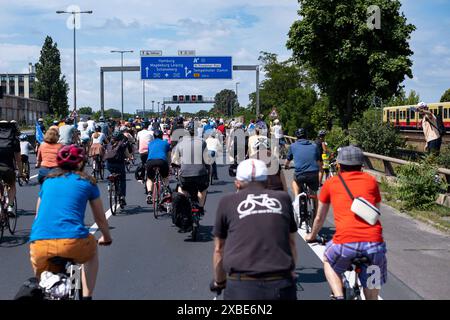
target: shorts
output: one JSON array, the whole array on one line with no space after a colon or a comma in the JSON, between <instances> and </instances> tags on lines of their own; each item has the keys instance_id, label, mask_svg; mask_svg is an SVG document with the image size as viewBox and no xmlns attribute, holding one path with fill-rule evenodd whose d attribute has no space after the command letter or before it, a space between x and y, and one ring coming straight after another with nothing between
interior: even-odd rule
<instances>
[{"instance_id":1,"label":"shorts","mask_svg":"<svg viewBox=\"0 0 450 320\"><path fill-rule=\"evenodd\" d=\"M152 180L155 178L155 173L154 168L158 167L159 169L160 174L163 178L167 178L169 174L169 166L167 161L160 159L153 159L151 160L147 160L146 164L147 172L147 177Z\"/></svg>"},{"instance_id":2,"label":"shorts","mask_svg":"<svg viewBox=\"0 0 450 320\"><path fill-rule=\"evenodd\" d=\"M15 170L13 168L2 166L0 166L0 179L2 179L7 185L12 186L15 184L16 178Z\"/></svg>"},{"instance_id":3,"label":"shorts","mask_svg":"<svg viewBox=\"0 0 450 320\"><path fill-rule=\"evenodd\" d=\"M87 238L75 239L59 239L41 240L33 241L30 245L30 257L31 263L36 273L36 277L39 277L43 271L48 271L56 273L61 272L60 268L51 264L48 260L53 257L57 256L73 260L75 263L80 264L86 263L94 257L97 251L97 240L93 235L89 235Z\"/></svg>"},{"instance_id":4,"label":"shorts","mask_svg":"<svg viewBox=\"0 0 450 320\"><path fill-rule=\"evenodd\" d=\"M204 176L188 177L184 177L180 176L180 184L182 189L189 192L202 192L206 190L209 186L209 179L208 175L202 175Z\"/></svg>"},{"instance_id":5,"label":"shorts","mask_svg":"<svg viewBox=\"0 0 450 320\"><path fill-rule=\"evenodd\" d=\"M305 173L295 173L294 180L298 185L300 189L300 192L303 192L302 188L302 184L305 183L312 191L316 192L319 188L319 173L317 172L307 172Z\"/></svg>"},{"instance_id":6,"label":"shorts","mask_svg":"<svg viewBox=\"0 0 450 320\"><path fill-rule=\"evenodd\" d=\"M29 156L27 155L23 155L25 154L21 155L21 159L22 163L27 163L29 159Z\"/></svg>"},{"instance_id":7,"label":"shorts","mask_svg":"<svg viewBox=\"0 0 450 320\"><path fill-rule=\"evenodd\" d=\"M367 273L367 266L365 265L361 266L362 271L359 275L359 279L363 287L367 288L369 277L372 282L374 280L381 285L385 284L387 279L387 269L386 248L386 244L383 242L360 242L340 244L336 244L331 241L326 244L326 246L324 255L335 272L339 274L344 274L351 265L351 260L356 257L367 256L370 260L372 266L377 266L379 269L379 273L374 273L374 275L379 274L379 279L372 279L371 274Z\"/></svg>"},{"instance_id":8,"label":"shorts","mask_svg":"<svg viewBox=\"0 0 450 320\"><path fill-rule=\"evenodd\" d=\"M140 153L140 157L141 163L145 164L147 161L148 157L148 153Z\"/></svg>"}]
</instances>

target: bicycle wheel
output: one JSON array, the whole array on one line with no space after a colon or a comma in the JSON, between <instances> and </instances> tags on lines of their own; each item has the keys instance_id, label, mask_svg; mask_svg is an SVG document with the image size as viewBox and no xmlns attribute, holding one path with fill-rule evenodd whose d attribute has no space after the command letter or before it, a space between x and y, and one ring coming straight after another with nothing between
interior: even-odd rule
<instances>
[{"instance_id":1,"label":"bicycle wheel","mask_svg":"<svg viewBox=\"0 0 450 320\"><path fill-rule=\"evenodd\" d=\"M8 215L8 228L12 236L14 233L16 229L18 215L17 212L17 201L15 197L14 202L14 217L9 217Z\"/></svg>"},{"instance_id":2,"label":"bicycle wheel","mask_svg":"<svg viewBox=\"0 0 450 320\"><path fill-rule=\"evenodd\" d=\"M26 171L26 180L27 178L26 183L28 184L30 180L30 164L28 160L25 167Z\"/></svg>"},{"instance_id":3,"label":"bicycle wheel","mask_svg":"<svg viewBox=\"0 0 450 320\"><path fill-rule=\"evenodd\" d=\"M308 229L311 230L312 230L314 221L315 219L315 215L314 200L311 198L308 199L307 210L307 221Z\"/></svg>"},{"instance_id":4,"label":"bicycle wheel","mask_svg":"<svg viewBox=\"0 0 450 320\"><path fill-rule=\"evenodd\" d=\"M23 185L23 181L20 175L17 176L17 181L20 187L24 186Z\"/></svg>"},{"instance_id":5,"label":"bicycle wheel","mask_svg":"<svg viewBox=\"0 0 450 320\"><path fill-rule=\"evenodd\" d=\"M155 182L153 185L152 199L153 201L153 211L155 219L158 219L159 210L160 200L160 180L158 174L155 178Z\"/></svg>"},{"instance_id":6,"label":"bicycle wheel","mask_svg":"<svg viewBox=\"0 0 450 320\"><path fill-rule=\"evenodd\" d=\"M6 218L2 208L0 208L0 242L2 241L4 233L4 229L6 228Z\"/></svg>"},{"instance_id":7,"label":"bicycle wheel","mask_svg":"<svg viewBox=\"0 0 450 320\"><path fill-rule=\"evenodd\" d=\"M104 180L104 172L105 170L103 161L99 160L98 165L98 172L101 180Z\"/></svg>"},{"instance_id":8,"label":"bicycle wheel","mask_svg":"<svg viewBox=\"0 0 450 320\"><path fill-rule=\"evenodd\" d=\"M117 206L117 195L116 193L115 184L110 182L109 185L109 198L110 208L112 215L116 216Z\"/></svg>"}]
</instances>

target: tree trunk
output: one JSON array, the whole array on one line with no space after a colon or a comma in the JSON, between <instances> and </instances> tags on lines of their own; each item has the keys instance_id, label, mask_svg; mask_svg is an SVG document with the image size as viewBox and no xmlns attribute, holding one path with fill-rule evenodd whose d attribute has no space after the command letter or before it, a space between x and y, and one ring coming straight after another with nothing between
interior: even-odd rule
<instances>
[{"instance_id":1,"label":"tree trunk","mask_svg":"<svg viewBox=\"0 0 450 320\"><path fill-rule=\"evenodd\" d=\"M348 134L348 127L350 123L352 116L353 108L351 94L351 90L349 89L348 88L346 100L346 105L345 112L343 116L343 128Z\"/></svg>"}]
</instances>

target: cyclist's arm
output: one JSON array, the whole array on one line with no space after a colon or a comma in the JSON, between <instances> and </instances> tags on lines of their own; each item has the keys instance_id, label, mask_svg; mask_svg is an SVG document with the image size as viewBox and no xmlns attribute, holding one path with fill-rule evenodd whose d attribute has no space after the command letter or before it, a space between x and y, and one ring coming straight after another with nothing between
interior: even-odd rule
<instances>
[{"instance_id":1,"label":"cyclist's arm","mask_svg":"<svg viewBox=\"0 0 450 320\"><path fill-rule=\"evenodd\" d=\"M36 213L35 218L37 217L39 208L40 206L41 199L42 198L38 197L36 205Z\"/></svg>"},{"instance_id":2,"label":"cyclist's arm","mask_svg":"<svg viewBox=\"0 0 450 320\"><path fill-rule=\"evenodd\" d=\"M313 224L313 228L308 238L312 239L316 238L324 223L328 213L330 205L329 203L324 203L320 201L319 200L319 204L316 217Z\"/></svg>"},{"instance_id":3,"label":"cyclist's arm","mask_svg":"<svg viewBox=\"0 0 450 320\"><path fill-rule=\"evenodd\" d=\"M214 244L214 254L213 258L214 274L214 279L216 283L224 282L226 279L226 273L223 268L223 258L224 252L225 240L217 237L215 237Z\"/></svg>"},{"instance_id":4,"label":"cyclist's arm","mask_svg":"<svg viewBox=\"0 0 450 320\"><path fill-rule=\"evenodd\" d=\"M104 211L102 202L100 198L95 199L90 201L91 210L92 210L95 222L97 225L103 236L103 238L105 242L111 242L112 240L109 229L109 225L106 218Z\"/></svg>"}]
</instances>

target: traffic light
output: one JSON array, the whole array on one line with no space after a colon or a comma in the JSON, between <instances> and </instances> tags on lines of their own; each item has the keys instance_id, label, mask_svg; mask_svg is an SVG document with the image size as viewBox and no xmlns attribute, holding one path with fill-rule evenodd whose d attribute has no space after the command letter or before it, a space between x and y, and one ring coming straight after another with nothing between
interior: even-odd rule
<instances>
[{"instance_id":1,"label":"traffic light","mask_svg":"<svg viewBox=\"0 0 450 320\"><path fill-rule=\"evenodd\" d=\"M184 102L184 96L180 95L178 99L179 102Z\"/></svg>"},{"instance_id":2,"label":"traffic light","mask_svg":"<svg viewBox=\"0 0 450 320\"><path fill-rule=\"evenodd\" d=\"M192 95L191 97L191 101L194 102L198 101L197 100L197 96L196 95Z\"/></svg>"},{"instance_id":3,"label":"traffic light","mask_svg":"<svg viewBox=\"0 0 450 320\"><path fill-rule=\"evenodd\" d=\"M186 94L185 99L186 102L190 102L190 97L191 96L187 95Z\"/></svg>"},{"instance_id":4,"label":"traffic light","mask_svg":"<svg viewBox=\"0 0 450 320\"><path fill-rule=\"evenodd\" d=\"M203 96L202 95L198 95L197 97L197 101L200 102L204 101L203 100Z\"/></svg>"},{"instance_id":5,"label":"traffic light","mask_svg":"<svg viewBox=\"0 0 450 320\"><path fill-rule=\"evenodd\" d=\"M173 103L174 102L177 102L178 100L178 96L174 95L172 98Z\"/></svg>"}]
</instances>

